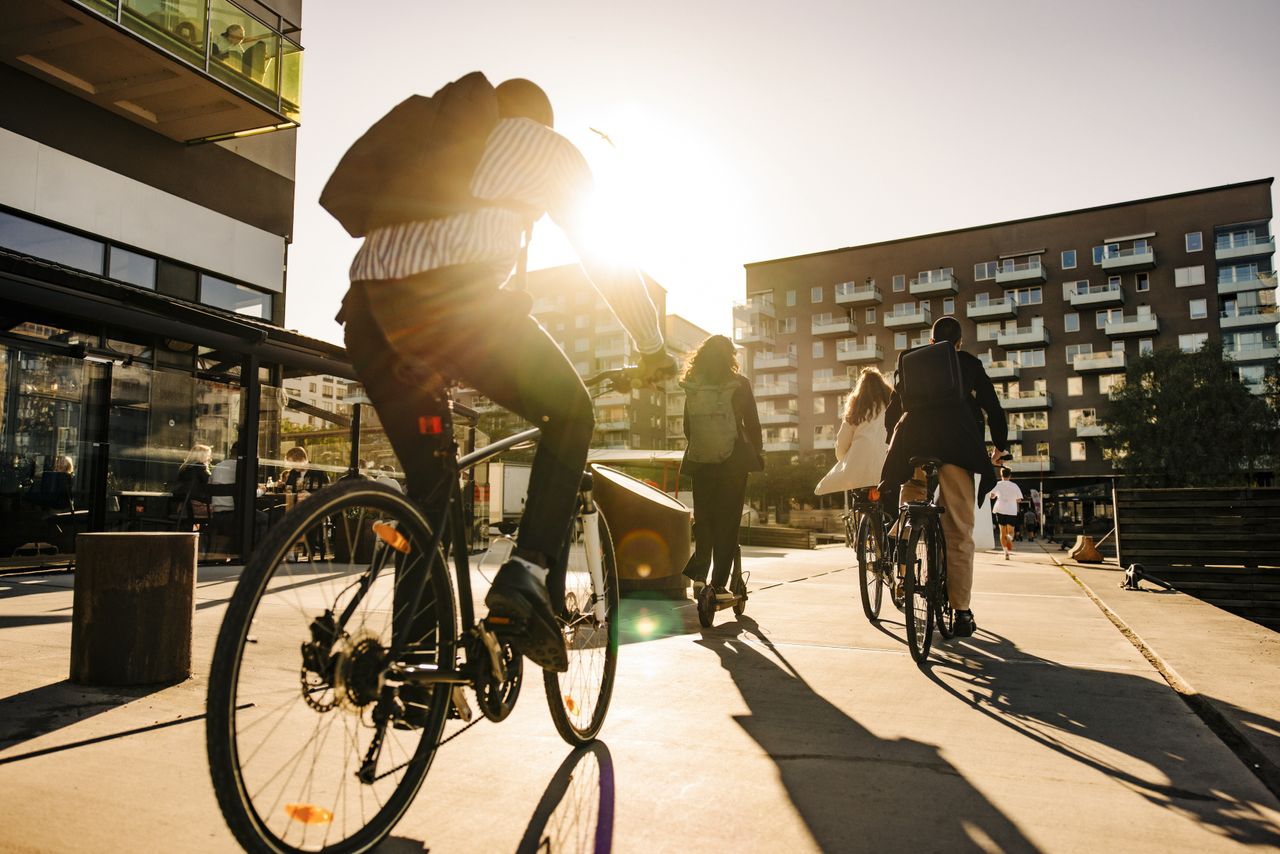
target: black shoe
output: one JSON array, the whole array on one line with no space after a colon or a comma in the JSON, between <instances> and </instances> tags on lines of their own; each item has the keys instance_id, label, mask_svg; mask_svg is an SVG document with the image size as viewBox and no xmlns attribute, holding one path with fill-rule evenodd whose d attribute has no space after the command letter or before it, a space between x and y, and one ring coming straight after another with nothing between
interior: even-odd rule
<instances>
[{"instance_id":1,"label":"black shoe","mask_svg":"<svg viewBox=\"0 0 1280 854\"><path fill-rule=\"evenodd\" d=\"M486 597L490 622L500 625L502 620L521 620L527 625L527 637L516 638L516 646L532 661L547 670L566 672L568 667L567 654L563 634L553 611L545 583L536 577L520 560L510 560L501 567Z\"/></svg>"},{"instance_id":2,"label":"black shoe","mask_svg":"<svg viewBox=\"0 0 1280 854\"><path fill-rule=\"evenodd\" d=\"M687 565L682 572L685 577L690 579L695 584L704 584L706 580L706 570L700 572L692 567L692 565Z\"/></svg>"},{"instance_id":3,"label":"black shoe","mask_svg":"<svg viewBox=\"0 0 1280 854\"><path fill-rule=\"evenodd\" d=\"M953 632L953 636L958 637L967 637L972 636L975 632L977 627L971 610L956 610Z\"/></svg>"},{"instance_id":4,"label":"black shoe","mask_svg":"<svg viewBox=\"0 0 1280 854\"><path fill-rule=\"evenodd\" d=\"M737 598L735 594L729 591L728 589L721 585L717 585L712 589L717 602L731 601Z\"/></svg>"}]
</instances>

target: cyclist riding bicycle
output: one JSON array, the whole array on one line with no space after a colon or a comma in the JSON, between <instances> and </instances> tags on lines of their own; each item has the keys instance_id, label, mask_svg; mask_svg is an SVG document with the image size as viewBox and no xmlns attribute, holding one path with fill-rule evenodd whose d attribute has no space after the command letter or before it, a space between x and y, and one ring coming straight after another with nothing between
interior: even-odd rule
<instances>
[{"instance_id":1,"label":"cyclist riding bicycle","mask_svg":"<svg viewBox=\"0 0 1280 854\"><path fill-rule=\"evenodd\" d=\"M595 257L583 239L587 216L583 203L592 186L592 175L580 151L553 130L552 106L543 90L528 80L511 79L491 89L481 75L469 75L477 97L497 97L497 117L469 181L470 201L457 209L370 229L350 269L351 284L339 315L352 363L404 468L408 495L430 510L445 498L441 459L424 439L442 415L437 376L459 380L541 429L513 557L501 567L486 598L490 616L524 621L528 630L518 647L545 670L566 670L566 646L548 595L548 581L561 588L564 570L560 555L575 508L594 424L592 402L574 367L547 332L529 314L530 300L523 292L501 289L520 257L522 236L532 222L547 212L574 245L588 275L638 346L642 378L648 384L675 374L675 362L666 351L659 318L640 274Z\"/></svg>"},{"instance_id":2,"label":"cyclist riding bicycle","mask_svg":"<svg viewBox=\"0 0 1280 854\"><path fill-rule=\"evenodd\" d=\"M956 615L954 635L971 636L977 628L970 606L974 549L973 530L976 495L986 495L994 483L992 463L998 463L1007 447L1007 426L1003 409L980 359L959 349L962 341L960 323L950 315L933 323L930 343L948 342L954 349L954 360L945 350L941 354L949 359L927 365L928 376L917 375L904 368L909 359L901 359L894 389L883 420L890 444L881 477L885 486L902 484L901 502L924 500L925 486L909 462L914 456L939 458L939 505L947 510L940 516L946 547L949 598ZM958 367L954 394L939 392L932 397L918 394L919 389L946 388L944 373ZM989 460L984 447L984 412L994 448ZM976 494L972 474L981 474L982 483ZM916 402L906 407L904 399Z\"/></svg>"}]
</instances>

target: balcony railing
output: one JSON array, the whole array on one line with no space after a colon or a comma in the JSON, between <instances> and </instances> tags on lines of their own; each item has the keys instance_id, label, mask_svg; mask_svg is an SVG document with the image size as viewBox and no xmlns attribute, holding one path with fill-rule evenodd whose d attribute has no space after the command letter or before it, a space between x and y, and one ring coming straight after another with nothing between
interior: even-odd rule
<instances>
[{"instance_id":1,"label":"balcony railing","mask_svg":"<svg viewBox=\"0 0 1280 854\"><path fill-rule=\"evenodd\" d=\"M772 298L754 297L748 297L744 303L734 305L733 310L735 320L740 318L747 322L757 317L767 317L772 318L776 317L774 304Z\"/></svg>"},{"instance_id":2,"label":"balcony railing","mask_svg":"<svg viewBox=\"0 0 1280 854\"><path fill-rule=\"evenodd\" d=\"M997 396L1000 400L1003 408L1016 410L1033 409L1046 409L1052 407L1052 394L1046 391L1026 390L1004 393L997 392Z\"/></svg>"},{"instance_id":3,"label":"balcony railing","mask_svg":"<svg viewBox=\"0 0 1280 854\"><path fill-rule=\"evenodd\" d=\"M1007 442L1016 442L1021 441L1022 435L1022 428L1010 425L1006 427ZM992 442L991 433L989 426L985 430L984 438L986 442Z\"/></svg>"},{"instance_id":4,"label":"balcony railing","mask_svg":"<svg viewBox=\"0 0 1280 854\"><path fill-rule=\"evenodd\" d=\"M878 304L882 302L882 294L879 288L873 283L862 283L846 282L835 285L835 300L837 304L848 305L861 305Z\"/></svg>"},{"instance_id":5,"label":"balcony railing","mask_svg":"<svg viewBox=\"0 0 1280 854\"><path fill-rule=\"evenodd\" d=\"M816 317L811 320L811 334L816 336L842 334L849 335L857 332L857 325L850 317L832 318L820 318Z\"/></svg>"},{"instance_id":6,"label":"balcony railing","mask_svg":"<svg viewBox=\"0 0 1280 854\"><path fill-rule=\"evenodd\" d=\"M883 351L880 346L873 344L860 344L852 339L837 341L836 356L838 362L849 363L877 362L883 360Z\"/></svg>"},{"instance_id":7,"label":"balcony railing","mask_svg":"<svg viewBox=\"0 0 1280 854\"><path fill-rule=\"evenodd\" d=\"M1153 335L1159 332L1159 322L1157 316L1153 314L1125 316L1105 323L1104 332L1109 336Z\"/></svg>"},{"instance_id":8,"label":"balcony railing","mask_svg":"<svg viewBox=\"0 0 1280 854\"><path fill-rule=\"evenodd\" d=\"M957 294L958 290L958 283L952 271L946 268L924 272L910 280L908 290L911 295Z\"/></svg>"},{"instance_id":9,"label":"balcony railing","mask_svg":"<svg viewBox=\"0 0 1280 854\"><path fill-rule=\"evenodd\" d=\"M893 310L884 314L884 325L888 328L912 328L932 325L931 309L922 306L918 307L905 304L899 304L894 306Z\"/></svg>"},{"instance_id":10,"label":"balcony railing","mask_svg":"<svg viewBox=\"0 0 1280 854\"><path fill-rule=\"evenodd\" d=\"M1127 363L1126 353L1122 351L1105 351L1101 352L1080 353L1073 356L1073 369L1078 372L1123 371L1126 367Z\"/></svg>"},{"instance_id":11,"label":"balcony railing","mask_svg":"<svg viewBox=\"0 0 1280 854\"><path fill-rule=\"evenodd\" d=\"M772 344L776 341L773 327L767 327L755 326L753 327L739 327L734 329L734 339L736 343L744 345L751 344Z\"/></svg>"},{"instance_id":12,"label":"balcony railing","mask_svg":"<svg viewBox=\"0 0 1280 854\"><path fill-rule=\"evenodd\" d=\"M1000 380L1017 379L1020 373L1020 365L1012 361L1004 360L1002 361L993 361L986 365L986 372L989 378L993 380Z\"/></svg>"},{"instance_id":13,"label":"balcony railing","mask_svg":"<svg viewBox=\"0 0 1280 854\"><path fill-rule=\"evenodd\" d=\"M1018 304L1010 297L1005 297L1000 299L984 302L974 301L967 303L966 317L976 320L1007 319L1016 317Z\"/></svg>"},{"instance_id":14,"label":"balcony railing","mask_svg":"<svg viewBox=\"0 0 1280 854\"><path fill-rule=\"evenodd\" d=\"M1215 241L1215 259L1221 261L1275 254L1275 236L1250 234L1237 235L1225 234L1217 237Z\"/></svg>"},{"instance_id":15,"label":"balcony railing","mask_svg":"<svg viewBox=\"0 0 1280 854\"><path fill-rule=\"evenodd\" d=\"M1101 267L1105 270L1134 270L1149 269L1155 266L1155 257L1154 248L1149 245L1108 250L1103 255Z\"/></svg>"},{"instance_id":16,"label":"balcony railing","mask_svg":"<svg viewBox=\"0 0 1280 854\"><path fill-rule=\"evenodd\" d=\"M1078 418L1073 425L1075 434L1079 438L1101 437L1105 434L1105 430L1102 424L1095 419L1091 418Z\"/></svg>"},{"instance_id":17,"label":"balcony railing","mask_svg":"<svg viewBox=\"0 0 1280 854\"><path fill-rule=\"evenodd\" d=\"M1276 287L1277 282L1274 273L1267 273L1254 269L1242 274L1237 274L1233 269L1219 270L1219 276L1217 282L1217 290L1219 294L1226 294L1264 290Z\"/></svg>"},{"instance_id":18,"label":"balcony railing","mask_svg":"<svg viewBox=\"0 0 1280 854\"><path fill-rule=\"evenodd\" d=\"M619 392L608 392L594 399L594 403L595 407L616 406L625 405L631 402L631 395ZM683 404L681 404L681 411L683 411Z\"/></svg>"},{"instance_id":19,"label":"balcony railing","mask_svg":"<svg viewBox=\"0 0 1280 854\"><path fill-rule=\"evenodd\" d=\"M785 397L792 397L798 395L798 383L794 381L785 381L787 382L759 383L753 387L755 397L760 398Z\"/></svg>"},{"instance_id":20,"label":"balcony railing","mask_svg":"<svg viewBox=\"0 0 1280 854\"><path fill-rule=\"evenodd\" d=\"M608 421L597 421L595 425L595 429L600 432L613 432L630 430L631 422L628 420L610 420Z\"/></svg>"},{"instance_id":21,"label":"balcony railing","mask_svg":"<svg viewBox=\"0 0 1280 854\"><path fill-rule=\"evenodd\" d=\"M763 443L763 450L766 452L798 452L800 449L800 444L798 439L765 439Z\"/></svg>"},{"instance_id":22,"label":"balcony railing","mask_svg":"<svg viewBox=\"0 0 1280 854\"><path fill-rule=\"evenodd\" d=\"M1101 285L1090 285L1082 290L1072 290L1069 294L1069 302L1072 307L1109 307L1122 305L1124 301L1123 291L1118 283L1109 282Z\"/></svg>"},{"instance_id":23,"label":"balcony railing","mask_svg":"<svg viewBox=\"0 0 1280 854\"><path fill-rule=\"evenodd\" d=\"M170 138L187 142L295 126L299 123L302 50L285 21L259 5L260 15L252 14L227 0L73 0L69 3L33 0L0 4L0 32L6 33L5 61L60 88Z\"/></svg>"},{"instance_id":24,"label":"balcony railing","mask_svg":"<svg viewBox=\"0 0 1280 854\"><path fill-rule=\"evenodd\" d=\"M813 445L814 450L830 450L835 448L836 440L834 436L814 436Z\"/></svg>"},{"instance_id":25,"label":"balcony railing","mask_svg":"<svg viewBox=\"0 0 1280 854\"><path fill-rule=\"evenodd\" d=\"M1225 356L1237 362L1274 361L1280 358L1280 349L1275 338L1268 338L1259 343L1254 343L1239 345L1230 340L1224 341L1223 349Z\"/></svg>"},{"instance_id":26,"label":"balcony railing","mask_svg":"<svg viewBox=\"0 0 1280 854\"><path fill-rule=\"evenodd\" d=\"M1006 461L1004 465L1014 472L1036 472L1053 473L1055 465L1055 458L1051 455L1025 455L1019 458Z\"/></svg>"},{"instance_id":27,"label":"balcony railing","mask_svg":"<svg viewBox=\"0 0 1280 854\"><path fill-rule=\"evenodd\" d=\"M759 412L759 420L762 425L798 425L799 417L797 412L787 411L771 411L763 410Z\"/></svg>"},{"instance_id":28,"label":"balcony railing","mask_svg":"<svg viewBox=\"0 0 1280 854\"><path fill-rule=\"evenodd\" d=\"M798 364L797 356L791 354L762 352L754 355L752 365L754 370L772 370L790 368L796 368Z\"/></svg>"},{"instance_id":29,"label":"balcony railing","mask_svg":"<svg viewBox=\"0 0 1280 854\"><path fill-rule=\"evenodd\" d=\"M1222 328L1234 328L1256 326L1270 326L1277 323L1277 305L1257 305L1255 306L1236 306L1220 311L1220 324Z\"/></svg>"},{"instance_id":30,"label":"balcony railing","mask_svg":"<svg viewBox=\"0 0 1280 854\"><path fill-rule=\"evenodd\" d=\"M1043 283L1046 279L1046 270L1040 258L1036 257L1025 261L1018 262L1007 260L1001 263L997 269L995 280L998 285L1017 285L1029 283Z\"/></svg>"},{"instance_id":31,"label":"balcony railing","mask_svg":"<svg viewBox=\"0 0 1280 854\"><path fill-rule=\"evenodd\" d=\"M1035 323L1029 326L1011 329L1001 330L997 337L997 345L1007 348L1026 347L1041 345L1048 345L1050 341L1048 330L1042 323Z\"/></svg>"},{"instance_id":32,"label":"balcony railing","mask_svg":"<svg viewBox=\"0 0 1280 854\"><path fill-rule=\"evenodd\" d=\"M817 392L846 391L853 389L854 379L851 375L837 375L835 376L813 380L811 385L812 391Z\"/></svg>"}]
</instances>

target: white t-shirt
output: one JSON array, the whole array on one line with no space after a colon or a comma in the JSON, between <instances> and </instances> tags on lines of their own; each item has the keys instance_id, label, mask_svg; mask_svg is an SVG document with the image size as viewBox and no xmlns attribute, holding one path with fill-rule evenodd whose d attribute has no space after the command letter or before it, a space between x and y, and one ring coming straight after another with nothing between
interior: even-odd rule
<instances>
[{"instance_id":1,"label":"white t-shirt","mask_svg":"<svg viewBox=\"0 0 1280 854\"><path fill-rule=\"evenodd\" d=\"M1016 515L1018 511L1018 502L1024 497L1022 491L1013 481L1002 480L996 484L991 493L995 498L994 513L1005 515Z\"/></svg>"}]
</instances>

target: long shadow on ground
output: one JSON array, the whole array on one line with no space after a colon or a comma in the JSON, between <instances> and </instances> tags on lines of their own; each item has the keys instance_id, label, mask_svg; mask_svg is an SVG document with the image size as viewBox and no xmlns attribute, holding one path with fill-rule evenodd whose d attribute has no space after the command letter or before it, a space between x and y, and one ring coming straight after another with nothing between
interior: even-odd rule
<instances>
[{"instance_id":1,"label":"long shadow on ground","mask_svg":"<svg viewBox=\"0 0 1280 854\"><path fill-rule=\"evenodd\" d=\"M715 652L751 711L735 719L773 759L790 798L823 851L955 851L979 849L1022 853L1038 850L1027 837L930 744L908 739L880 739L812 689L749 616L705 633L699 643ZM766 651L740 637L742 630L758 638Z\"/></svg>"}]
</instances>

